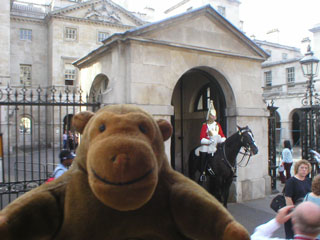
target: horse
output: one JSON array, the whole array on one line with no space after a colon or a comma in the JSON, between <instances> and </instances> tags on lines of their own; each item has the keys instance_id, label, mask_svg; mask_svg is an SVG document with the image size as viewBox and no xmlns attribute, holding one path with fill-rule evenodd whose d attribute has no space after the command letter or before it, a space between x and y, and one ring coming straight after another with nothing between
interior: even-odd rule
<instances>
[{"instance_id":1,"label":"horse","mask_svg":"<svg viewBox=\"0 0 320 240\"><path fill-rule=\"evenodd\" d=\"M234 177L235 177L236 159L237 156L240 151L241 147L244 147L245 152L243 153L244 155L241 162L245 156L248 156L247 163L248 164L250 157L258 153L258 148L255 143L254 137L252 132L248 126L242 128L238 126L238 131L225 140L225 142L217 144L217 150L213 157L208 155L206 173L209 177L209 189L208 191L212 194L227 208L227 202L229 195L229 190ZM189 177L195 181L195 174L198 169L199 173L201 169L200 162L200 157L195 154L198 147L192 150L189 155ZM198 184L201 183L199 178Z\"/></svg>"}]
</instances>

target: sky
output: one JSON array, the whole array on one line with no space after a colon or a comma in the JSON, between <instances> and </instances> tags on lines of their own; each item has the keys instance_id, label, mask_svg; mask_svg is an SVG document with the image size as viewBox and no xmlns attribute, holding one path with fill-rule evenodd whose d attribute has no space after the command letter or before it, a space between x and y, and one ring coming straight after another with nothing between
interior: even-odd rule
<instances>
[{"instance_id":1,"label":"sky","mask_svg":"<svg viewBox=\"0 0 320 240\"><path fill-rule=\"evenodd\" d=\"M308 37L312 40L312 34L309 30L317 24L320 24L320 0L238 0L241 2L240 7L240 20L244 21L243 29L247 36L255 35L256 39L263 40L268 40L291 46L301 48L301 39ZM179 0L128 0L129 6L137 9L147 2L149 2L151 6L160 8L164 5L168 5L168 2L175 3ZM270 34L266 33L273 29L277 29L280 31ZM114 0L120 2L123 0Z\"/></svg>"},{"instance_id":2,"label":"sky","mask_svg":"<svg viewBox=\"0 0 320 240\"><path fill-rule=\"evenodd\" d=\"M309 30L317 24L320 24L320 0L241 0L240 11L240 19L244 21L244 25L243 29L249 37L253 34L260 40L264 40L271 37L273 39L278 39L280 44L292 46L300 48L302 39L309 36L312 41L312 34ZM279 29L279 33L273 33L272 36L266 33L273 29Z\"/></svg>"},{"instance_id":3,"label":"sky","mask_svg":"<svg viewBox=\"0 0 320 240\"><path fill-rule=\"evenodd\" d=\"M243 30L249 38L253 35L259 40L267 40L277 42L281 44L287 45L300 48L302 38L309 37L312 41L312 34L309 30L317 24L320 24L320 0L238 0L241 2L240 7L240 20L244 20ZM149 2L151 6L162 8L170 2L177 2L177 0L129 0L129 5L136 7L130 11L135 11L145 5L146 2ZM277 29L280 31L270 34L266 33L273 29ZM50 0L24 0L27 1L47 2ZM120 2L124 0L113 0L116 2Z\"/></svg>"}]
</instances>

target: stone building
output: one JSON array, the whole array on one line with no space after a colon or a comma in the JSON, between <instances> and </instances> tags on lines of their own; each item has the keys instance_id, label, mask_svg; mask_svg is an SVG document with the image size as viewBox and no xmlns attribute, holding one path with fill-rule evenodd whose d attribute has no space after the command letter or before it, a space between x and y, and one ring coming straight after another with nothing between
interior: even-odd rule
<instances>
[{"instance_id":1,"label":"stone building","mask_svg":"<svg viewBox=\"0 0 320 240\"><path fill-rule=\"evenodd\" d=\"M112 1L97 0L83 1L56 0L50 1L48 5L43 5L18 1L4 1L0 15L2 23L0 28L1 46L0 86L3 91L10 85L12 95L17 91L20 99L24 98L19 88L33 89L36 94L38 86L44 91L48 91L49 100L55 92L61 91L64 97L67 92L71 94L79 88L78 71L71 63L90 51L102 45L101 41L112 34L126 31L146 23ZM73 112L81 110L77 108L62 109L63 113L54 115L49 110L39 116L30 112L35 108L1 107L2 124L7 126L8 132L4 132L5 139L10 132L11 140L4 143L12 146L21 145L42 144L47 141L50 146L59 144L63 131L70 128L70 122ZM25 130L15 131L15 126L9 123L15 122ZM42 126L40 132L46 132L49 134L36 134L37 126ZM45 119L53 119L54 124L50 123ZM104 87L103 79L98 87ZM59 123L61 117L64 123ZM100 89L95 89L98 94ZM48 90L53 86L54 90Z\"/></svg>"},{"instance_id":2,"label":"stone building","mask_svg":"<svg viewBox=\"0 0 320 240\"><path fill-rule=\"evenodd\" d=\"M303 56L298 48L286 46L281 44L264 41L255 40L255 42L269 53L270 57L262 64L261 83L263 90L263 97L267 104L273 105L278 108L276 112L277 122L277 145L279 150L281 150L281 144L285 140L290 140L293 145L299 145L300 133L299 135L300 125L300 116L298 109L302 106L301 101L306 90L306 80L302 72L300 62L299 62Z\"/></svg>"},{"instance_id":3,"label":"stone building","mask_svg":"<svg viewBox=\"0 0 320 240\"><path fill-rule=\"evenodd\" d=\"M312 51L318 59L320 56L320 29L317 25L309 30L313 33L313 41L308 40L302 44L302 49L283 45L266 41L255 40L255 42L267 52L270 56L266 61L262 63L261 82L263 90L263 97L267 105L272 105L278 108L276 112L277 122L277 148L279 152L282 149L284 140L290 140L294 147L295 146L300 147L300 133L301 113L299 109L304 106L302 102L306 96L308 80L303 74L300 62L304 55L307 49L307 45L312 45ZM314 89L315 93L319 93L320 89L319 77L319 73L314 79Z\"/></svg>"},{"instance_id":4,"label":"stone building","mask_svg":"<svg viewBox=\"0 0 320 240\"><path fill-rule=\"evenodd\" d=\"M186 173L188 155L192 148L199 144L199 132L207 110L208 99L213 99L221 122L225 132L229 136L236 131L237 125L243 126L249 125L255 135L256 141L260 149L259 155L255 156L247 167L238 169L238 178L236 184L236 196L238 200L245 200L263 197L270 186L270 181L267 171L268 167L267 156L267 119L268 113L262 99L262 91L260 83L261 63L269 56L264 51L211 7L208 5L167 19L111 36L103 41L103 45L75 62L76 66L80 69L80 85L88 92L98 79L105 78L108 83L106 92L102 96L103 104L124 103L135 104L145 109L158 118L165 118L174 125L174 136L166 144L167 153L176 169Z\"/></svg>"}]
</instances>

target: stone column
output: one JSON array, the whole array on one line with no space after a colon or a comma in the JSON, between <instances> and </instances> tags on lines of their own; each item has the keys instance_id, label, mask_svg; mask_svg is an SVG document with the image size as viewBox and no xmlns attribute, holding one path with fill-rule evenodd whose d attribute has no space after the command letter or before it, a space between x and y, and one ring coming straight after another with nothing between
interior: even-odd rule
<instances>
[{"instance_id":1,"label":"stone column","mask_svg":"<svg viewBox=\"0 0 320 240\"><path fill-rule=\"evenodd\" d=\"M0 58L0 84L5 86L9 81L10 83L10 3L11 1L6 0L8 1L1 1L0 22L1 22L0 27L0 36L1 34L0 43L0 53L1 51Z\"/></svg>"}]
</instances>

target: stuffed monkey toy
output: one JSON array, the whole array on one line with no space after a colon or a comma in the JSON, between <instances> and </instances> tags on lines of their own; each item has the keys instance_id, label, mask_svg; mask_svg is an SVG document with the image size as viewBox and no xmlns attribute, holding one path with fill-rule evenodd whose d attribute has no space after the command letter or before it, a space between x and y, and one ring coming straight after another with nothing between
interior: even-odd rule
<instances>
[{"instance_id":1,"label":"stuffed monkey toy","mask_svg":"<svg viewBox=\"0 0 320 240\"><path fill-rule=\"evenodd\" d=\"M73 165L63 176L47 184L43 184L19 197L0 212L0 239L5 240L52 240L181 240L193 239L202 240L250 240L249 235L245 228L237 222L219 202L204 189L193 181L173 170L170 166L164 150L164 141L168 140L172 133L172 125L165 120L156 120L146 112L139 108L132 105L114 105L102 108L97 113L87 112L80 112L73 117L73 126L82 136Z\"/></svg>"}]
</instances>

